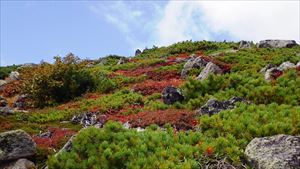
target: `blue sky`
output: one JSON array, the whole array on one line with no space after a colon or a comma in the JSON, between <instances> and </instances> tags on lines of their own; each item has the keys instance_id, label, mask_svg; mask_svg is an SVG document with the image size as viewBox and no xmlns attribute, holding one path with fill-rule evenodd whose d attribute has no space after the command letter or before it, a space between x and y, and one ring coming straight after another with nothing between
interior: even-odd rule
<instances>
[{"instance_id":1,"label":"blue sky","mask_svg":"<svg viewBox=\"0 0 300 169\"><path fill-rule=\"evenodd\" d=\"M112 54L131 56L137 48L152 47L153 45L162 46L185 40L214 40L218 41L229 40L250 40L257 41L268 38L293 39L299 42L300 38L299 29L299 1L274 1L258 2L228 1L224 2L212 1L123 1L65 1L61 2L55 1L1 1L1 53L1 66L6 65L28 63L38 63L42 60L51 62L54 56L58 55L63 56L70 52L82 58L89 58L93 59Z\"/></svg>"}]
</instances>

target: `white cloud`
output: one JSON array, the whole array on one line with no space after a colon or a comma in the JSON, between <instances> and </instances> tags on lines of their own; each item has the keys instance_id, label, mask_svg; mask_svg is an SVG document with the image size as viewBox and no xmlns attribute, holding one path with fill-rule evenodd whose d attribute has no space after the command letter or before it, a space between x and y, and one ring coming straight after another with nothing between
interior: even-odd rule
<instances>
[{"instance_id":1,"label":"white cloud","mask_svg":"<svg viewBox=\"0 0 300 169\"><path fill-rule=\"evenodd\" d=\"M156 27L155 32L159 38L159 45L165 45L184 40L194 39L195 40L214 40L215 36L221 32L234 37L231 38L237 40L243 39L246 40L252 40L257 41L263 39L275 38L282 39L293 39L299 42L300 40L300 24L299 1L169 1L164 10L162 18Z\"/></svg>"}]
</instances>

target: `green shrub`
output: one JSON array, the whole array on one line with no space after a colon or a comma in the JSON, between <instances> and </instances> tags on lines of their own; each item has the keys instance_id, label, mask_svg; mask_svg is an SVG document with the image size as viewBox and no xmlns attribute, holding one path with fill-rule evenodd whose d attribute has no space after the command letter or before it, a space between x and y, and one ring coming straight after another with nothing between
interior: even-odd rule
<instances>
[{"instance_id":1,"label":"green shrub","mask_svg":"<svg viewBox=\"0 0 300 169\"><path fill-rule=\"evenodd\" d=\"M166 131L162 131L153 126L142 133L135 130L124 129L119 123L109 123L105 125L104 129L90 128L84 130L76 137L73 143L73 149L69 152L64 152L56 157L52 156L47 162L49 169L54 169L83 168L130 168L177 168L179 169L184 168L199 168L198 158L203 152L203 148L198 145L200 138L200 134L193 132L180 132L176 134L174 133L172 128L170 128Z\"/></svg>"},{"instance_id":2,"label":"green shrub","mask_svg":"<svg viewBox=\"0 0 300 169\"><path fill-rule=\"evenodd\" d=\"M14 71L20 66L14 65L10 66L0 67L0 79L4 79L9 76L10 72Z\"/></svg>"},{"instance_id":3,"label":"green shrub","mask_svg":"<svg viewBox=\"0 0 300 169\"><path fill-rule=\"evenodd\" d=\"M88 90L92 90L95 86L92 76L84 69L84 65L80 65L75 57L70 56L62 59L58 57L55 58L56 60L54 64L50 64L44 63L35 68L22 72L23 85L22 92L28 94L32 100L35 107L42 107L71 100L75 97L80 95Z\"/></svg>"}]
</instances>

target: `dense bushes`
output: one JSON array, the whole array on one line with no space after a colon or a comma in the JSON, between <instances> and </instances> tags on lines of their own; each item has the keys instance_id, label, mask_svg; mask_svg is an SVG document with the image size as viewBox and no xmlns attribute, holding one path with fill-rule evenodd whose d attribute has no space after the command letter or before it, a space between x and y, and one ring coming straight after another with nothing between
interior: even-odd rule
<instances>
[{"instance_id":1,"label":"dense bushes","mask_svg":"<svg viewBox=\"0 0 300 169\"><path fill-rule=\"evenodd\" d=\"M28 69L22 72L23 87L22 92L28 94L33 101L34 106L41 107L70 100L75 97L80 95L88 90L93 89L95 85L95 82L90 74L84 69L84 65L80 64L78 59L72 56L70 56L62 59L58 57L54 58L56 59L54 64L43 63L37 67Z\"/></svg>"},{"instance_id":2,"label":"dense bushes","mask_svg":"<svg viewBox=\"0 0 300 169\"><path fill-rule=\"evenodd\" d=\"M154 126L143 132L139 132L132 130L124 129L119 123L108 123L103 129L91 128L84 130L75 138L71 152L65 152L58 156L50 158L48 162L49 169L92 168L108 168L112 169L117 168L164 168L176 168L180 169L199 168L198 158L203 154L206 147L200 145L200 134L192 132L183 133L185 132L174 133L172 128L170 128L166 131L161 131Z\"/></svg>"}]
</instances>

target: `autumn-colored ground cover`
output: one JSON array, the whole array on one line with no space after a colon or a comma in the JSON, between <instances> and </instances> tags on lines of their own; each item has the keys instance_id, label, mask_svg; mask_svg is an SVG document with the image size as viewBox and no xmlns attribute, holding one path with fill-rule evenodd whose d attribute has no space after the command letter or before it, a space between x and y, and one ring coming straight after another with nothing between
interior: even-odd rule
<instances>
[{"instance_id":1,"label":"autumn-colored ground cover","mask_svg":"<svg viewBox=\"0 0 300 169\"><path fill-rule=\"evenodd\" d=\"M148 80L144 81L144 82L133 85L133 90L142 94L143 95L150 95L154 93L158 93L162 92L165 87L169 86L173 86L177 87L183 84L183 80L179 79L164 79L160 81Z\"/></svg>"},{"instance_id":2,"label":"autumn-colored ground cover","mask_svg":"<svg viewBox=\"0 0 300 169\"><path fill-rule=\"evenodd\" d=\"M51 134L50 137L46 137L34 136L32 137L33 139L36 143L38 147L43 148L57 148L58 146L62 146L60 145L63 141L64 142L69 138L76 133L76 132L69 129L61 128L51 127L50 126L48 130Z\"/></svg>"},{"instance_id":3,"label":"autumn-colored ground cover","mask_svg":"<svg viewBox=\"0 0 300 169\"><path fill-rule=\"evenodd\" d=\"M11 97L19 93L20 92L21 82L22 81L13 81L15 82L11 82L5 85L2 90L1 92L4 97Z\"/></svg>"},{"instance_id":4,"label":"autumn-colored ground cover","mask_svg":"<svg viewBox=\"0 0 300 169\"><path fill-rule=\"evenodd\" d=\"M183 110L179 110L167 109L169 110L149 111L142 112L132 116L131 119L130 124L134 127L141 127L143 128L150 125L151 124L156 124L160 126L163 126L168 123L172 125L172 127L173 127L180 130L181 129L185 130L189 129L193 129L196 124L197 126L197 122L194 118L194 112Z\"/></svg>"}]
</instances>

